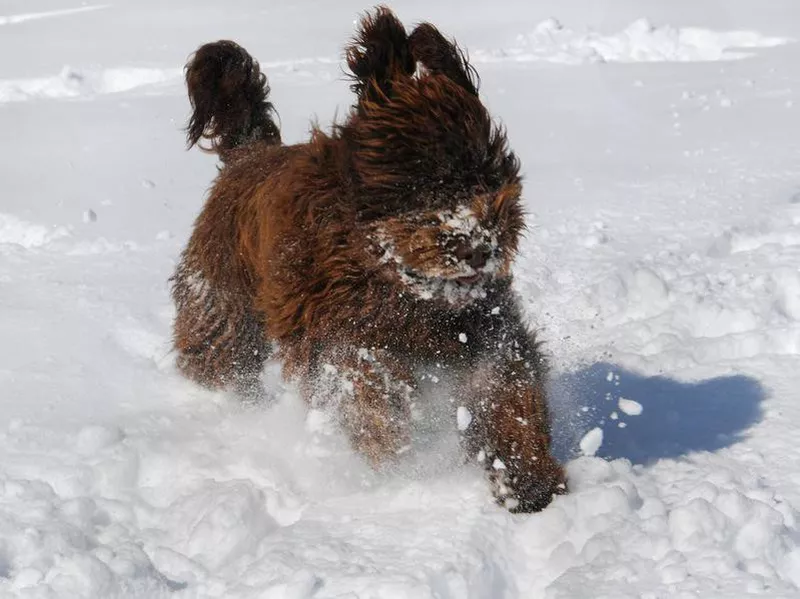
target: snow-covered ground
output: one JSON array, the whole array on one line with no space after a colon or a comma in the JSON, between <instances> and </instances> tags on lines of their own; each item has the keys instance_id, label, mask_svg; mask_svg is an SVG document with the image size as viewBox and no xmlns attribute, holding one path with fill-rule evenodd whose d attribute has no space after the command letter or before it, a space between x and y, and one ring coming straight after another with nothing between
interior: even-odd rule
<instances>
[{"instance_id":1,"label":"snow-covered ground","mask_svg":"<svg viewBox=\"0 0 800 599\"><path fill-rule=\"evenodd\" d=\"M351 99L341 71L341 49L365 3L300 0L285 3L118 0L87 4L42 0L0 1L0 546L0 597L200 597L449 599L800 596L800 177L800 7L790 0L591 0L395 2L394 7L405 23L430 19L466 46L483 79L482 94L523 160L530 227L516 267L517 284L531 321L541 328L554 364L552 391L557 450L568 464L571 492L538 514L514 516L493 505L481 472L461 464L454 444L457 411L443 387L417 434L417 446L397 472L375 474L352 451L326 414L308 410L271 364L263 377L275 400L268 406L246 406L196 387L177 376L170 353L168 279L215 170L213 157L185 150L181 129L189 114L180 72L187 55L202 42L224 37L236 39L259 57L270 78L286 141L302 141L314 114L325 124Z\"/></svg>"}]
</instances>

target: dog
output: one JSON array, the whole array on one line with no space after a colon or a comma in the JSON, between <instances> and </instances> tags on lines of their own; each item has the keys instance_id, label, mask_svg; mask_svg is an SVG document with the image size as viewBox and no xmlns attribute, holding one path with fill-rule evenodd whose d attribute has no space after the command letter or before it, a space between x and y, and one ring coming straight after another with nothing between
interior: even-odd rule
<instances>
[{"instance_id":1,"label":"dog","mask_svg":"<svg viewBox=\"0 0 800 599\"><path fill-rule=\"evenodd\" d=\"M564 471L550 453L551 436L545 388L548 365L534 334L527 329L512 287L511 265L524 227L519 161L509 149L505 130L494 123L478 96L478 77L463 51L427 22L408 32L390 10L381 6L364 16L345 54L356 99L346 119L327 133L314 126L308 142L284 146L268 97L270 89L257 61L233 41L219 41L201 46L186 64L186 83L193 112L187 130L188 143L218 154L222 165L172 279L172 295L177 311L173 332L178 368L184 375L207 387L232 389L244 396L258 395L263 362L272 355L282 361L284 377L296 381L309 402L323 379L339 389L338 415L354 447L378 469L394 460L409 446L411 413L427 368L449 373L454 378L465 457L485 467L497 502L513 512L540 511L567 488Z\"/></svg>"}]
</instances>

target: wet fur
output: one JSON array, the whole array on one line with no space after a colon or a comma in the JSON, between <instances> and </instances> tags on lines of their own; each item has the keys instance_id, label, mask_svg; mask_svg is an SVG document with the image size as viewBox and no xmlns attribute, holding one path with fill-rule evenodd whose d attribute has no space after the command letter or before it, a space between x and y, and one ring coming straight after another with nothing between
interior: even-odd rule
<instances>
[{"instance_id":1,"label":"wet fur","mask_svg":"<svg viewBox=\"0 0 800 599\"><path fill-rule=\"evenodd\" d=\"M355 447L378 467L394 459L408 445L410 408L419 388L418 372L434 364L456 374L461 399L474 418L463 437L466 454L486 466L497 500L514 511L536 511L546 506L553 494L566 492L563 471L550 455L550 427L545 394L546 365L533 334L526 329L512 289L511 265L524 224L518 160L509 150L505 132L494 124L478 96L477 76L459 48L426 22L408 34L390 10L381 7L365 17L346 54L356 101L346 120L327 133L315 128L307 144L281 145L264 75L249 54L231 41L203 45L187 64L186 79L193 112L188 131L189 145L205 139L224 161L174 276L172 293L177 309L173 335L178 367L185 375L208 387L235 389L244 395L258 394L260 371L274 343L286 377L298 380L309 402L322 379L333 377L342 390L341 419ZM459 282L475 273L484 278L473 288ZM479 261L472 253L479 245L485 253Z\"/></svg>"}]
</instances>

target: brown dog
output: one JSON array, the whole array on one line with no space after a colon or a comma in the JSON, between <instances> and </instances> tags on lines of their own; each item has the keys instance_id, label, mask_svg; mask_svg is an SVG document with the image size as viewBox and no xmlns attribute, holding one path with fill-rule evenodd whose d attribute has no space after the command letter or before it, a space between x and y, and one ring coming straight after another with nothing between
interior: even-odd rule
<instances>
[{"instance_id":1,"label":"brown dog","mask_svg":"<svg viewBox=\"0 0 800 599\"><path fill-rule=\"evenodd\" d=\"M534 336L525 328L513 293L510 267L524 225L518 160L508 149L504 131L494 125L477 94L477 76L461 51L428 22L417 26L409 36L390 10L381 7L363 19L346 55L358 101L345 121L327 134L315 128L308 143L283 146L267 98L269 89L256 61L237 44L226 40L201 46L187 65L186 79L193 112L187 134L190 146L205 138L224 162L174 276L172 294L178 310L173 333L180 371L209 387L231 387L246 395L259 392L259 375L274 342L286 376L298 380L309 402L322 383L338 396L342 423L356 447L377 466L391 460L408 446L411 406L431 368L455 377L466 452L488 469L497 501L513 511L538 511L566 489L562 467L550 456L550 428L544 389L546 366Z\"/></svg>"}]
</instances>

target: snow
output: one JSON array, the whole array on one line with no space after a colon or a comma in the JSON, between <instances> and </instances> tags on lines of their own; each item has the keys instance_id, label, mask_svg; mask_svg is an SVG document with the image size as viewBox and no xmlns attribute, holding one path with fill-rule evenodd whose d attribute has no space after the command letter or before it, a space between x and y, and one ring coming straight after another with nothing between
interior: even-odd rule
<instances>
[{"instance_id":1,"label":"snow","mask_svg":"<svg viewBox=\"0 0 800 599\"><path fill-rule=\"evenodd\" d=\"M459 406L456 413L457 427L459 431L464 431L468 429L472 421L472 415L468 408L463 406Z\"/></svg>"},{"instance_id":2,"label":"snow","mask_svg":"<svg viewBox=\"0 0 800 599\"><path fill-rule=\"evenodd\" d=\"M603 441L603 429L599 427L594 427L585 434L580 440L579 445L582 454L586 456L594 456L598 451L602 445ZM613 412L610 417L615 420L614 415Z\"/></svg>"},{"instance_id":3,"label":"snow","mask_svg":"<svg viewBox=\"0 0 800 599\"><path fill-rule=\"evenodd\" d=\"M0 26L5 25L21 23L27 21L70 15L107 8L109 5L89 5L75 8L66 9L33 13L17 14L6 16L0 16Z\"/></svg>"},{"instance_id":4,"label":"snow","mask_svg":"<svg viewBox=\"0 0 800 599\"><path fill-rule=\"evenodd\" d=\"M375 240L383 251L381 262L394 265L400 275L400 279L413 294L425 300L442 299L454 306L462 306L474 300L487 297L483 277L469 285L460 283L456 279L463 277L471 277L480 273L465 261L460 261L438 276L432 276L408 266L404 257L395 245L395 240L379 226L374 235ZM482 245L496 253L498 242L496 236L480 225L477 217L471 208L462 207L455 211L441 211L435 215L454 239L464 238L474 247ZM501 264L500 258L492 254L480 270L481 275L490 275L499 271ZM466 344L466 337L460 338L461 342Z\"/></svg>"},{"instance_id":5,"label":"snow","mask_svg":"<svg viewBox=\"0 0 800 599\"><path fill-rule=\"evenodd\" d=\"M160 69L156 68L114 68L97 71L93 70L77 70L65 65L58 75L47 77L0 81L0 102L17 102L40 98L72 98L117 93L165 82L178 80L181 75L181 68Z\"/></svg>"},{"instance_id":6,"label":"snow","mask_svg":"<svg viewBox=\"0 0 800 599\"><path fill-rule=\"evenodd\" d=\"M632 416L637 416L641 414L643 410L642 405L634 400L623 398L619 398L618 402L618 406L620 410L627 415Z\"/></svg>"},{"instance_id":7,"label":"snow","mask_svg":"<svg viewBox=\"0 0 800 599\"><path fill-rule=\"evenodd\" d=\"M793 40L786 38L765 36L759 32L746 30L721 32L695 27L674 28L668 25L656 27L645 18L638 19L619 32L607 35L592 31L582 33L571 30L554 18L540 22L531 33L518 35L514 46L492 51L479 51L476 55L478 62L488 62L508 60L521 62L540 61L569 64L600 62L687 62L743 59L753 55L749 52L742 52L741 48L760 48L780 46Z\"/></svg>"},{"instance_id":8,"label":"snow","mask_svg":"<svg viewBox=\"0 0 800 599\"><path fill-rule=\"evenodd\" d=\"M68 236L70 232L64 227L58 226L50 227L28 222L13 215L0 213L0 244L15 244L27 249L43 246L58 238Z\"/></svg>"},{"instance_id":9,"label":"snow","mask_svg":"<svg viewBox=\"0 0 800 599\"><path fill-rule=\"evenodd\" d=\"M528 598L797 596L800 591L800 450L795 438L800 419L800 229L799 8L787 0L763 4L754 0L561 2L397 2L395 8L406 24L429 18L466 48L480 72L484 101L505 126L523 165L528 228L514 269L523 310L550 355L554 447L567 466L570 491L537 515L512 515L492 502L483 470L495 462L463 463L456 430L468 425L468 412L447 386L447 373L433 368L428 398L416 404L413 444L394 467L377 473L354 453L325 402L309 410L271 362L262 377L271 400L263 405L243 405L232 397L199 389L176 374L170 347L169 277L215 171L214 157L185 150L181 129L189 115L180 66L200 43L232 37L257 54L268 74L287 143L304 140L313 114L324 126L351 98L341 70L341 49L365 3L237 3L236 8L198 1L117 0L99 5L10 1L0 12L0 179L0 496L0 597ZM332 384L347 392L347 373L329 372Z\"/></svg>"}]
</instances>

